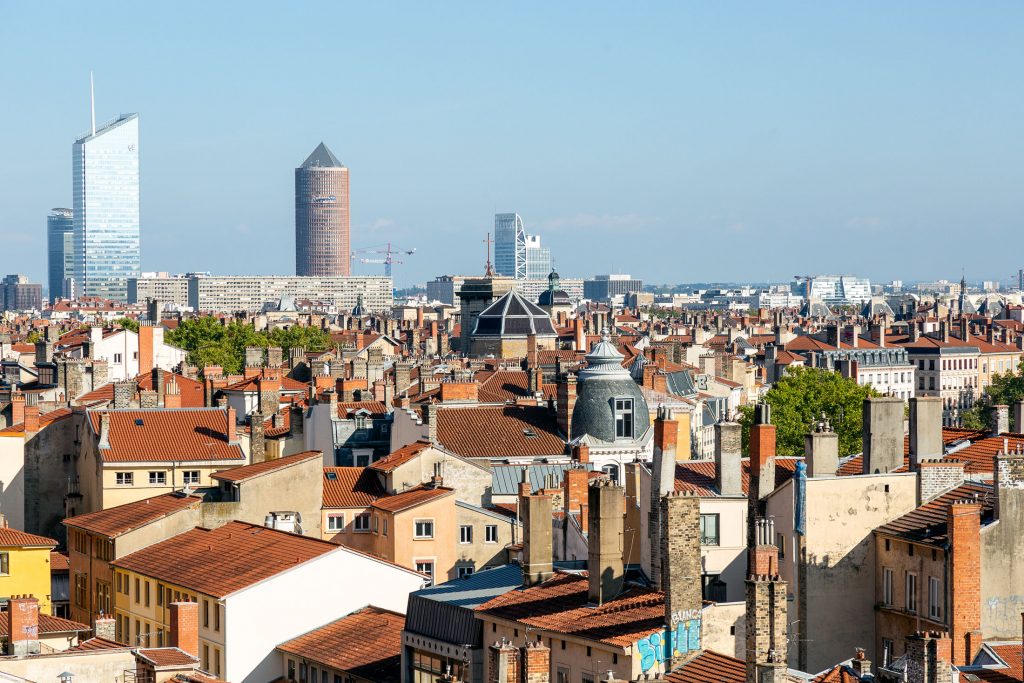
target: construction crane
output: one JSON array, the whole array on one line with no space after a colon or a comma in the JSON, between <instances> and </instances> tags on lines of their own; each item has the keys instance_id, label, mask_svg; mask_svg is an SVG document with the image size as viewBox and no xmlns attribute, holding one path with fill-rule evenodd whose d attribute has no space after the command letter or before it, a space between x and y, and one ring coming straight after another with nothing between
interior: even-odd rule
<instances>
[{"instance_id":1,"label":"construction crane","mask_svg":"<svg viewBox=\"0 0 1024 683\"><path fill-rule=\"evenodd\" d=\"M404 249L389 242L383 245L354 250L351 255L355 257L360 254L380 254L385 256L382 258L360 258L359 262L365 264L384 264L384 276L392 277L392 264L402 264L405 262L394 257L397 255L411 255L416 252L416 248L408 249Z\"/></svg>"}]
</instances>

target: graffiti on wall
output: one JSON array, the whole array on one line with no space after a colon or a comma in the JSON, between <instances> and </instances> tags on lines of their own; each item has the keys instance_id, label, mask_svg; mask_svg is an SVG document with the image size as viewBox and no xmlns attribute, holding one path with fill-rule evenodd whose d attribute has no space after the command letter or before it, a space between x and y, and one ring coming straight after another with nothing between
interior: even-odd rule
<instances>
[{"instance_id":1,"label":"graffiti on wall","mask_svg":"<svg viewBox=\"0 0 1024 683\"><path fill-rule=\"evenodd\" d=\"M640 656L640 667L643 674L658 670L664 670L664 662L671 656L676 656L700 649L701 619L699 610L687 610L677 612L671 615L671 628L651 634L636 642L636 651Z\"/></svg>"}]
</instances>

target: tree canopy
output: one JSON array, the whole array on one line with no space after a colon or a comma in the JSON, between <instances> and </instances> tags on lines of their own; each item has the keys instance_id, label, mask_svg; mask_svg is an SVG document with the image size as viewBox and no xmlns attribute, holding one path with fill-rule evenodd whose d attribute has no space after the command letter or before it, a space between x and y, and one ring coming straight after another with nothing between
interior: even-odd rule
<instances>
[{"instance_id":1,"label":"tree canopy","mask_svg":"<svg viewBox=\"0 0 1024 683\"><path fill-rule=\"evenodd\" d=\"M1003 405L1012 406L1016 401L1024 400L1024 361L1019 365L1017 373L1010 372L994 375L991 384L985 388L983 396L973 407L965 411L961 417L961 426L972 429L986 429L990 425L992 407L996 405ZM1013 425L1012 429L1017 432L1022 432L1022 425Z\"/></svg>"},{"instance_id":2,"label":"tree canopy","mask_svg":"<svg viewBox=\"0 0 1024 683\"><path fill-rule=\"evenodd\" d=\"M804 437L824 414L839 436L840 456L855 454L862 450L862 405L865 398L879 394L870 387L858 385L854 380L845 378L838 373L818 368L792 367L766 394L764 400L771 408L771 422L776 426L777 454L787 456L799 456L804 454ZM748 443L750 427L753 423L753 406L745 406L740 409L743 429L744 449Z\"/></svg>"},{"instance_id":3,"label":"tree canopy","mask_svg":"<svg viewBox=\"0 0 1024 683\"><path fill-rule=\"evenodd\" d=\"M282 348L286 354L291 348L296 347L317 351L327 349L331 343L329 334L320 328L295 326L285 329L257 332L252 324L235 320L225 325L211 315L182 320L176 329L168 331L165 337L167 342L187 351L187 362L200 368L210 365L220 365L226 373L237 374L243 370L246 347L260 347L277 346Z\"/></svg>"}]
</instances>

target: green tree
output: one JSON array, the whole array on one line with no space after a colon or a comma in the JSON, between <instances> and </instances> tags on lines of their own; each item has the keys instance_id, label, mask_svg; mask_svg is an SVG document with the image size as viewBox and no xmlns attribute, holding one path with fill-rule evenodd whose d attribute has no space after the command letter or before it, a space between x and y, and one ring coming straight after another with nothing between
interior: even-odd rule
<instances>
[{"instance_id":1,"label":"green tree","mask_svg":"<svg viewBox=\"0 0 1024 683\"><path fill-rule=\"evenodd\" d=\"M122 317L111 321L116 325L120 326L121 328L135 332L138 332L139 326L139 322L134 319L126 317Z\"/></svg>"},{"instance_id":2,"label":"green tree","mask_svg":"<svg viewBox=\"0 0 1024 683\"><path fill-rule=\"evenodd\" d=\"M840 456L855 454L862 450L862 405L865 398L879 394L868 386L862 386L838 373L816 368L794 367L766 393L764 401L771 407L771 421L776 427L778 454L788 456L804 455L804 438L815 422L825 415L839 436ZM743 428L744 449L748 444L750 427L754 423L753 406L743 406L741 410L741 424Z\"/></svg>"},{"instance_id":3,"label":"green tree","mask_svg":"<svg viewBox=\"0 0 1024 683\"><path fill-rule=\"evenodd\" d=\"M992 406L1003 405L1012 406L1016 401L1024 400L1024 361L1019 365L1017 373L1010 372L994 375L991 384L985 388L984 394L974 406L961 414L961 425L966 428L982 430L988 428L991 423ZM1013 429L1018 432L1022 431L1022 425L1012 425Z\"/></svg>"},{"instance_id":4,"label":"green tree","mask_svg":"<svg viewBox=\"0 0 1024 683\"><path fill-rule=\"evenodd\" d=\"M292 348L298 347L310 351L323 351L330 347L332 343L331 338L328 332L317 327L292 326L287 329L281 328L274 329L266 335L270 346L281 347L286 354Z\"/></svg>"},{"instance_id":5,"label":"green tree","mask_svg":"<svg viewBox=\"0 0 1024 683\"><path fill-rule=\"evenodd\" d=\"M30 344L34 344L42 340L42 336L40 332L33 330L27 336L25 341Z\"/></svg>"}]
</instances>

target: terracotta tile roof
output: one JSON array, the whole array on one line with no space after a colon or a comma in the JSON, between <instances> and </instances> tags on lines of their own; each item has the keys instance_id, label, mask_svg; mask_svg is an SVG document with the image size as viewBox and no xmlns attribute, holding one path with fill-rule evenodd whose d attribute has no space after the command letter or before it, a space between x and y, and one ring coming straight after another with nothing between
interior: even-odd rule
<instances>
[{"instance_id":1,"label":"terracotta tile roof","mask_svg":"<svg viewBox=\"0 0 1024 683\"><path fill-rule=\"evenodd\" d=\"M172 379L178 386L181 397L181 408L200 408L205 406L205 397L204 388L202 383L179 374L164 371L164 384L170 383ZM77 401L82 404L91 404L101 402L112 402L114 395L114 383L109 383L79 397ZM135 377L139 390L154 390L152 373L145 373Z\"/></svg>"},{"instance_id":2,"label":"terracotta tile roof","mask_svg":"<svg viewBox=\"0 0 1024 683\"><path fill-rule=\"evenodd\" d=\"M44 413L40 413L40 429L57 421L70 416L73 412L68 408L61 408ZM24 423L22 422L5 428L0 430L0 434L5 434L24 433Z\"/></svg>"},{"instance_id":3,"label":"terracotta tile roof","mask_svg":"<svg viewBox=\"0 0 1024 683\"><path fill-rule=\"evenodd\" d=\"M86 513L65 519L63 524L108 537L115 537L188 508L196 508L202 503L202 497L196 495L184 496L177 493L168 493L93 512Z\"/></svg>"},{"instance_id":4,"label":"terracotta tile roof","mask_svg":"<svg viewBox=\"0 0 1024 683\"><path fill-rule=\"evenodd\" d=\"M709 650L704 650L672 672L664 675L664 679L670 683L746 683L746 669L745 661Z\"/></svg>"},{"instance_id":5,"label":"terracotta tile roof","mask_svg":"<svg viewBox=\"0 0 1024 683\"><path fill-rule=\"evenodd\" d=\"M419 440L411 444L402 447L370 465L371 469L382 472L389 472L404 464L413 460L426 449L430 447L430 441Z\"/></svg>"},{"instance_id":6,"label":"terracotta tile roof","mask_svg":"<svg viewBox=\"0 0 1024 683\"><path fill-rule=\"evenodd\" d=\"M197 528L152 545L114 561L111 565L172 583L211 596L221 598L341 547L336 544L238 521L233 521L216 529Z\"/></svg>"},{"instance_id":7,"label":"terracotta tile roof","mask_svg":"<svg viewBox=\"0 0 1024 683\"><path fill-rule=\"evenodd\" d=\"M988 432L961 428L943 427L942 432L943 443L947 446L966 440L973 441L984 438ZM950 455L948 459L957 460L963 460L969 464L964 471L973 472L992 471L992 458L988 459L987 464L981 457L971 457L980 455L980 451L975 450L963 457L959 457L967 449L962 449ZM858 454L842 463L836 473L840 476L848 476L859 475L863 473L863 454ZM909 436L904 436L904 465L896 471L906 471L910 463L910 445ZM968 448L973 448L973 444ZM988 469L983 468L987 465Z\"/></svg>"},{"instance_id":8,"label":"terracotta tile roof","mask_svg":"<svg viewBox=\"0 0 1024 683\"><path fill-rule=\"evenodd\" d=\"M339 417L346 419L350 418L352 414L360 410L366 410L374 417L382 417L387 415L389 411L383 402L377 401L360 401L358 402L340 402L337 404Z\"/></svg>"},{"instance_id":9,"label":"terracotta tile roof","mask_svg":"<svg viewBox=\"0 0 1024 683\"><path fill-rule=\"evenodd\" d=\"M48 614L40 613L38 616L38 625L40 635L44 634L76 632L84 632L92 630L91 626L70 620L54 616ZM10 635L8 619L0 619L0 637L6 638Z\"/></svg>"},{"instance_id":10,"label":"terracotta tile roof","mask_svg":"<svg viewBox=\"0 0 1024 683\"><path fill-rule=\"evenodd\" d=\"M385 494L384 489L375 473L368 468L360 467L324 467L323 496L323 508L348 508L352 507L363 508L369 507L376 499Z\"/></svg>"},{"instance_id":11,"label":"terracotta tile roof","mask_svg":"<svg viewBox=\"0 0 1024 683\"><path fill-rule=\"evenodd\" d=\"M379 498L373 502L373 507L390 512L398 512L418 506L454 494L454 488L419 486L403 492Z\"/></svg>"},{"instance_id":12,"label":"terracotta tile roof","mask_svg":"<svg viewBox=\"0 0 1024 683\"><path fill-rule=\"evenodd\" d=\"M819 674L812 679L811 683L862 683L862 679L846 664L838 664Z\"/></svg>"},{"instance_id":13,"label":"terracotta tile roof","mask_svg":"<svg viewBox=\"0 0 1024 683\"><path fill-rule=\"evenodd\" d=\"M63 652L103 651L102 650L120 649L127 650L130 646L121 644L101 637L94 637L81 642L77 645L67 649Z\"/></svg>"},{"instance_id":14,"label":"terracotta tile roof","mask_svg":"<svg viewBox=\"0 0 1024 683\"><path fill-rule=\"evenodd\" d=\"M348 673L355 677L381 683L398 683L401 678L401 635L406 618L400 614L369 606L277 646L280 651Z\"/></svg>"},{"instance_id":15,"label":"terracotta tile roof","mask_svg":"<svg viewBox=\"0 0 1024 683\"><path fill-rule=\"evenodd\" d=\"M479 384L478 399L481 403L497 403L514 402L518 399L530 397L528 372L521 370L501 370L495 371L485 370L476 373L474 377Z\"/></svg>"},{"instance_id":16,"label":"terracotta tile roof","mask_svg":"<svg viewBox=\"0 0 1024 683\"><path fill-rule=\"evenodd\" d=\"M237 483L272 472L289 467L293 465L313 459L322 460L323 456L321 451L305 451L296 454L221 471L212 474L211 478L219 480Z\"/></svg>"},{"instance_id":17,"label":"terracotta tile roof","mask_svg":"<svg viewBox=\"0 0 1024 683\"><path fill-rule=\"evenodd\" d=\"M228 443L226 439L226 411L219 408L135 410L88 411L89 420L95 434L99 434L101 411L110 416L109 448L99 448L100 454L104 462L149 462L244 461L245 457L238 443Z\"/></svg>"},{"instance_id":18,"label":"terracotta tile roof","mask_svg":"<svg viewBox=\"0 0 1024 683\"><path fill-rule=\"evenodd\" d=\"M172 680L176 683L227 683L227 682L203 671L195 670L197 671L177 673Z\"/></svg>"},{"instance_id":19,"label":"terracotta tile roof","mask_svg":"<svg viewBox=\"0 0 1024 683\"><path fill-rule=\"evenodd\" d=\"M690 492L702 497L715 497L719 495L715 483L715 462L710 460L680 462L676 464L675 491L680 492ZM797 462L804 460L801 458L780 456L776 458L775 463L776 487L790 479L795 471ZM749 488L750 462L748 457L741 460L741 472L743 495L747 495Z\"/></svg>"},{"instance_id":20,"label":"terracotta tile roof","mask_svg":"<svg viewBox=\"0 0 1024 683\"><path fill-rule=\"evenodd\" d=\"M5 526L0 528L0 547L54 547L59 544L56 540L43 536L32 534Z\"/></svg>"},{"instance_id":21,"label":"terracotta tile roof","mask_svg":"<svg viewBox=\"0 0 1024 683\"><path fill-rule=\"evenodd\" d=\"M50 556L50 567L51 573L57 573L67 571L70 569L69 557L67 553L55 551L51 551Z\"/></svg>"},{"instance_id":22,"label":"terracotta tile roof","mask_svg":"<svg viewBox=\"0 0 1024 683\"><path fill-rule=\"evenodd\" d=\"M877 528L877 532L887 535L898 536L909 540L941 546L947 541L947 516L949 508L954 502L965 500L978 500L982 506L982 522L991 521L993 514L993 496L991 487L974 483L966 483L888 523Z\"/></svg>"},{"instance_id":23,"label":"terracotta tile roof","mask_svg":"<svg viewBox=\"0 0 1024 683\"><path fill-rule=\"evenodd\" d=\"M137 650L137 655L152 665L157 667L174 666L192 666L199 662L198 658L176 647L161 647L159 648L150 648Z\"/></svg>"},{"instance_id":24,"label":"terracotta tile roof","mask_svg":"<svg viewBox=\"0 0 1024 683\"><path fill-rule=\"evenodd\" d=\"M221 389L221 391L233 391L254 392L258 391L258 383L259 377L250 377L231 384ZM308 384L283 375L280 378L280 391L295 393L304 392L308 390Z\"/></svg>"},{"instance_id":25,"label":"terracotta tile roof","mask_svg":"<svg viewBox=\"0 0 1024 683\"><path fill-rule=\"evenodd\" d=\"M796 362L805 362L806 360L803 356L786 350L777 351L775 362L778 365L787 365Z\"/></svg>"},{"instance_id":26,"label":"terracotta tile roof","mask_svg":"<svg viewBox=\"0 0 1024 683\"><path fill-rule=\"evenodd\" d=\"M965 680L964 673L970 673L986 683L1020 683L1024 678L1024 659L1022 659L1022 644L1017 642L988 643L984 646L989 648L1001 659L1006 663L1007 667L995 668L973 668L961 669L961 681Z\"/></svg>"},{"instance_id":27,"label":"terracotta tile roof","mask_svg":"<svg viewBox=\"0 0 1024 683\"><path fill-rule=\"evenodd\" d=\"M597 607L589 605L587 572L572 574L557 572L552 578L540 584L528 588L511 590L486 602L476 609L486 614L545 630L603 642L620 647L628 647L641 638L664 629L664 594L650 589L632 585L617 597Z\"/></svg>"},{"instance_id":28,"label":"terracotta tile roof","mask_svg":"<svg viewBox=\"0 0 1024 683\"><path fill-rule=\"evenodd\" d=\"M467 457L483 457L498 458L563 455L566 444L558 433L554 416L544 407L522 406L489 406L445 407L437 407L437 441L448 451Z\"/></svg>"}]
</instances>

